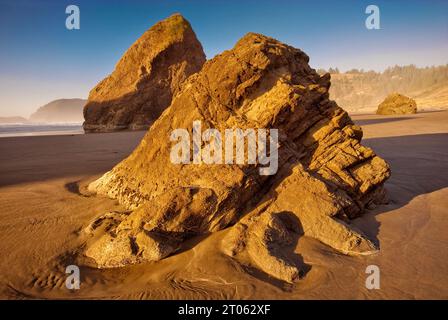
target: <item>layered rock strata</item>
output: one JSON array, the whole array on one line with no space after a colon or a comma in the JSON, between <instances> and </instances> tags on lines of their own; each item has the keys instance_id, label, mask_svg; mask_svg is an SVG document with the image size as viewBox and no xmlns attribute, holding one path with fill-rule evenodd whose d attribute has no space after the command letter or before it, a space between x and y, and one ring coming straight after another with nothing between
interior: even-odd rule
<instances>
[{"instance_id":1,"label":"layered rock strata","mask_svg":"<svg viewBox=\"0 0 448 320\"><path fill-rule=\"evenodd\" d=\"M188 79L169 107L151 127L140 144L130 156L89 186L90 191L114 198L129 208L131 213L112 222L99 233L94 231L96 240L89 244L86 255L94 259L99 267L114 267L146 261L156 261L174 253L186 238L231 227L223 240L223 251L236 259L245 254L261 270L284 281L293 282L302 275L300 262L292 251L298 236L305 235L314 238L345 254L367 254L377 251L376 246L361 232L351 226L350 221L384 200L383 184L390 174L388 165L370 149L361 145L362 129L354 124L346 112L329 99L330 75L319 76L309 65L309 57L300 50L263 35L248 33L233 48L206 62L201 71ZM192 134L194 121L201 121L202 132L211 127L222 133L227 129L278 129L278 170L272 175L260 175L261 163L251 164L174 164L170 157L173 145L170 137L174 129L183 128Z\"/></svg>"}]
</instances>

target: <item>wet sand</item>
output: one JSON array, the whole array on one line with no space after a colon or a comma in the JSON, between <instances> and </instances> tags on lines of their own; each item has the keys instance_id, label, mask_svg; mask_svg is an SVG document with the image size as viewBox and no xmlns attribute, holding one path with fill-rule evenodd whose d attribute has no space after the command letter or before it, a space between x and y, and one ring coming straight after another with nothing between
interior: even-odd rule
<instances>
[{"instance_id":1,"label":"wet sand","mask_svg":"<svg viewBox=\"0 0 448 320\"><path fill-rule=\"evenodd\" d=\"M375 256L347 257L312 239L301 237L295 250L310 268L303 279L290 286L251 269L244 268L220 251L220 240L227 230L190 240L182 251L159 262L108 270L100 270L81 265L81 290L70 291L65 286L65 266L79 262L79 249L83 244L82 229L96 216L111 210L124 210L116 201L100 197L88 197L81 193L83 186L111 168L130 153L143 136L144 132L126 132L109 134L0 138L0 297L12 299L29 298L105 298L172 299L201 298L224 299L413 299L448 298L448 111L442 111L406 116L357 115L352 117L364 130L364 144L370 146L391 165L392 176L386 184L390 200L388 204L370 211L352 222L379 243L380 251ZM378 291L365 289L366 266L376 264L381 270L381 287Z\"/></svg>"}]
</instances>

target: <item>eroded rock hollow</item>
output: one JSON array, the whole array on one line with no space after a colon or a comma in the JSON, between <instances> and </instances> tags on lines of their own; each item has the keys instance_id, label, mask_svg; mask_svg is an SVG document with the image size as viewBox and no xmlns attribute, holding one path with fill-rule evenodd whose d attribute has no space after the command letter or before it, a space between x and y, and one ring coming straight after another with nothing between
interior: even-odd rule
<instances>
[{"instance_id":1,"label":"eroded rock hollow","mask_svg":"<svg viewBox=\"0 0 448 320\"><path fill-rule=\"evenodd\" d=\"M384 199L383 184L390 174L388 165L370 149L361 145L362 130L352 122L348 114L329 99L330 75L319 76L308 64L310 58L302 51L260 34L249 33L236 43L235 47L206 62L200 72L190 77L175 96L171 104L151 127L140 144L130 156L89 186L90 191L114 198L129 208L130 214L108 214L93 222L88 231L94 235L86 250L86 255L94 259L99 267L115 267L145 261L156 261L174 253L186 238L231 227L223 240L222 251L236 259L245 254L261 270L284 281L293 282L301 275L301 264L287 252L299 235L312 237L345 254L370 254L378 248L359 231L350 227L350 220L361 215L365 208L381 203ZM259 164L175 164L170 161L171 142L169 137L173 129L182 128L192 131L193 121L201 121L203 129L215 128L222 132L229 128L278 128L278 171L272 175L260 175Z\"/></svg>"},{"instance_id":2,"label":"eroded rock hollow","mask_svg":"<svg viewBox=\"0 0 448 320\"><path fill-rule=\"evenodd\" d=\"M88 101L84 108L84 131L89 132L105 132L123 130L134 130L147 129L170 104L172 99L188 76L199 71L206 60L202 47L188 21L178 14L176 14L156 24L143 34L126 52L117 64L114 71L91 90L89 96Z\"/></svg>"}]
</instances>

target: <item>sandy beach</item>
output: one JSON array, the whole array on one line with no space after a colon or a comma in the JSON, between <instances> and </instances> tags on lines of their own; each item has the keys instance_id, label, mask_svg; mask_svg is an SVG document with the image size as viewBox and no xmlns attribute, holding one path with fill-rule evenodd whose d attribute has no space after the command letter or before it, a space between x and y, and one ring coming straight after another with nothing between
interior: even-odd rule
<instances>
[{"instance_id":1,"label":"sandy beach","mask_svg":"<svg viewBox=\"0 0 448 320\"><path fill-rule=\"evenodd\" d=\"M227 230L191 240L176 254L158 262L106 270L91 268L84 264L79 252L85 242L81 232L95 217L106 212L125 210L116 201L101 197L87 196L83 191L87 184L97 178L131 153L145 133L141 131L102 134L0 138L0 254L0 297L9 299L32 298L208 299L433 299L448 298L448 156L448 111L399 116L355 115L352 119L364 129L363 144L371 147L391 165L392 175L386 184L389 203L368 212L352 222L379 244L380 250L378 254L362 257L345 256L313 239L300 237L295 251L309 267L305 277L293 285L283 283L249 268L244 268L220 251L220 241ZM81 290L70 291L65 286L65 266L78 263L81 269ZM376 264L381 270L381 287L378 291L365 289L366 266Z\"/></svg>"}]
</instances>

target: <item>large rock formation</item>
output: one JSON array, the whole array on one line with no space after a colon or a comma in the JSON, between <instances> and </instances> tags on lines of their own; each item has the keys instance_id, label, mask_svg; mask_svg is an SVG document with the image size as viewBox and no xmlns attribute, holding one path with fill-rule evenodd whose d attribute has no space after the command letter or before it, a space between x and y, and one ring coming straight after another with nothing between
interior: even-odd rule
<instances>
[{"instance_id":1,"label":"large rock formation","mask_svg":"<svg viewBox=\"0 0 448 320\"><path fill-rule=\"evenodd\" d=\"M152 126L140 144L130 156L89 186L90 190L116 199L130 209L130 214L115 215L110 213L97 219L87 230L92 236L85 254L94 259L99 267L112 267L145 261L159 260L174 252L186 238L232 226L223 243L223 251L237 259L245 255L262 270L280 279L291 282L300 277L300 263L293 253L295 239L302 234L313 237L346 254L367 254L376 251L375 245L360 232L350 227L350 219L357 217L366 209L384 200L383 184L389 175L388 165L371 150L360 144L362 129L353 123L347 113L327 97L331 79L328 74L321 77L308 64L309 58L305 53L266 36L250 33L243 37L232 50L226 51L206 63L200 72L189 78L170 106ZM175 164L170 161L170 154L173 143L169 139L174 128L185 128L191 134L194 120L201 120L202 129L215 128L222 132L229 128L267 128L278 129L278 172L273 175L260 175L261 164Z\"/></svg>"},{"instance_id":2,"label":"large rock formation","mask_svg":"<svg viewBox=\"0 0 448 320\"><path fill-rule=\"evenodd\" d=\"M48 123L62 123L75 122L79 123L83 121L83 108L86 102L87 101L83 99L74 98L72 99L60 99L52 101L41 107L29 117L31 122Z\"/></svg>"},{"instance_id":3,"label":"large rock formation","mask_svg":"<svg viewBox=\"0 0 448 320\"><path fill-rule=\"evenodd\" d=\"M383 102L378 106L377 114L384 115L407 114L413 114L417 113L417 107L416 103L413 99L397 93L394 93L387 96Z\"/></svg>"},{"instance_id":4,"label":"large rock formation","mask_svg":"<svg viewBox=\"0 0 448 320\"><path fill-rule=\"evenodd\" d=\"M173 96L178 90L187 77L200 70L205 61L205 56L202 47L190 25L181 15L176 14L156 24L143 34L126 52L117 64L115 70L90 91L88 102L84 109L84 131L89 132L104 132L128 129L137 130L148 128L170 104Z\"/></svg>"}]
</instances>

